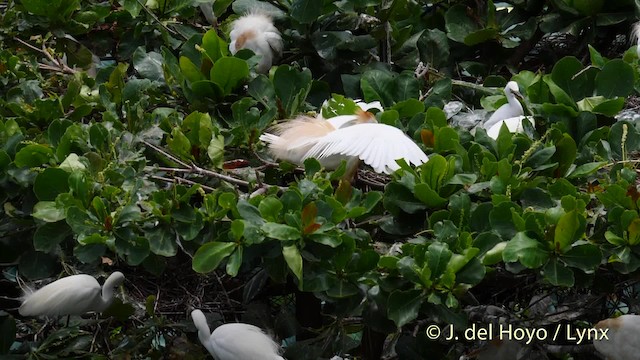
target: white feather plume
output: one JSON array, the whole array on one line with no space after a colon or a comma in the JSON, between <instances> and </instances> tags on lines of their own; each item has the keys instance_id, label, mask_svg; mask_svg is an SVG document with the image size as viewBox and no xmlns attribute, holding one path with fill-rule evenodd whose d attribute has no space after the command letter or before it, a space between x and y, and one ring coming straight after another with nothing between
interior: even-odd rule
<instances>
[{"instance_id":1,"label":"white feather plume","mask_svg":"<svg viewBox=\"0 0 640 360\"><path fill-rule=\"evenodd\" d=\"M242 49L250 49L257 55L261 55L261 59L255 70L261 73L267 73L271 67L276 57L281 55L283 48L283 43L280 33L273 23L273 20L268 15L260 13L249 13L239 18L233 22L230 34L230 39L229 50L233 54Z\"/></svg>"}]
</instances>

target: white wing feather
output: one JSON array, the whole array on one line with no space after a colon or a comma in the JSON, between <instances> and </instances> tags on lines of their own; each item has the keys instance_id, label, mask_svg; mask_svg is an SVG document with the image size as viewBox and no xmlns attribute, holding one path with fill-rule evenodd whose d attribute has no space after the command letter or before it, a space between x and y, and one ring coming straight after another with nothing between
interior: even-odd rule
<instances>
[{"instance_id":1,"label":"white wing feather","mask_svg":"<svg viewBox=\"0 0 640 360\"><path fill-rule=\"evenodd\" d=\"M311 157L320 159L335 155L344 155L358 157L377 172L391 173L399 168L395 160L403 158L410 164L419 165L429 160L427 155L409 138L400 130L394 127L383 124L369 123L356 125L338 129L323 137L304 155L304 159Z\"/></svg>"}]
</instances>

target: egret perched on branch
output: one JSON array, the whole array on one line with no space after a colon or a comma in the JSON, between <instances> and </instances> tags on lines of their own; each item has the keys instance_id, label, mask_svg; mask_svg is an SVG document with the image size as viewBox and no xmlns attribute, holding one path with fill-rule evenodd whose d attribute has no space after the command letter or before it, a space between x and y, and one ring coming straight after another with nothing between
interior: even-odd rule
<instances>
[{"instance_id":1,"label":"egret perched on branch","mask_svg":"<svg viewBox=\"0 0 640 360\"><path fill-rule=\"evenodd\" d=\"M272 129L275 134L269 133L263 134L260 139L269 144L269 149L274 157L297 164L301 164L308 158L315 157L326 169L334 169L338 167L343 159L347 161L348 174L353 174L359 160L363 161L377 172L389 174L399 168L395 160L404 159L409 163L417 166L428 161L427 155L402 131L392 126L378 123L372 113L365 111L360 108L355 115L343 115L325 119L320 116L314 118L306 116L302 116L277 125Z\"/></svg>"},{"instance_id":2,"label":"egret perched on branch","mask_svg":"<svg viewBox=\"0 0 640 360\"><path fill-rule=\"evenodd\" d=\"M272 20L268 15L259 13L249 13L239 18L233 22L230 34L230 39L229 50L233 54L242 49L250 49L257 55L262 57L255 70L260 73L267 73L273 64L274 58L281 55L283 47L282 39L279 31L274 25Z\"/></svg>"},{"instance_id":3,"label":"egret perched on branch","mask_svg":"<svg viewBox=\"0 0 640 360\"><path fill-rule=\"evenodd\" d=\"M504 92L507 98L507 103L503 105L495 111L487 121L483 124L483 128L487 130L487 135L495 140L498 136L503 123L506 124L510 132L524 132L523 122L525 118L535 126L533 118L524 116L523 108L518 99L524 99L519 90L518 84L514 81L509 81L505 87Z\"/></svg>"},{"instance_id":4,"label":"egret perched on branch","mask_svg":"<svg viewBox=\"0 0 640 360\"><path fill-rule=\"evenodd\" d=\"M32 293L25 295L24 300L19 309L19 313L24 316L43 316L80 315L89 312L102 312L114 301L114 288L120 285L124 280L124 275L120 272L114 272L106 280L102 288L96 279L89 275L83 274L69 276L58 280L47 285Z\"/></svg>"},{"instance_id":5,"label":"egret perched on branch","mask_svg":"<svg viewBox=\"0 0 640 360\"><path fill-rule=\"evenodd\" d=\"M279 354L279 346L267 335L259 328L252 325L241 323L236 323L224 324L218 327L211 333L205 317L201 310L193 310L191 314L194 324L198 331L198 337L202 344L213 357L217 360L284 360Z\"/></svg>"},{"instance_id":6,"label":"egret perched on branch","mask_svg":"<svg viewBox=\"0 0 640 360\"><path fill-rule=\"evenodd\" d=\"M628 360L637 359L640 353L640 342L638 341L640 333L640 315L623 315L616 318L605 319L597 323L594 328L599 330L597 334L594 334L594 347L609 360Z\"/></svg>"}]
</instances>

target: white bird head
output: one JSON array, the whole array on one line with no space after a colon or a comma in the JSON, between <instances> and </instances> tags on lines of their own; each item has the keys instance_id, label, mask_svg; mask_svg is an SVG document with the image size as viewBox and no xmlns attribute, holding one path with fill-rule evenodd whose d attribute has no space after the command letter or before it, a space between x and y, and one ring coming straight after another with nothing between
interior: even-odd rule
<instances>
[{"instance_id":1,"label":"white bird head","mask_svg":"<svg viewBox=\"0 0 640 360\"><path fill-rule=\"evenodd\" d=\"M522 100L523 98L522 94L520 93L518 84L514 81L509 81L505 87L504 89L505 95L506 95L508 99L513 97L514 96Z\"/></svg>"}]
</instances>

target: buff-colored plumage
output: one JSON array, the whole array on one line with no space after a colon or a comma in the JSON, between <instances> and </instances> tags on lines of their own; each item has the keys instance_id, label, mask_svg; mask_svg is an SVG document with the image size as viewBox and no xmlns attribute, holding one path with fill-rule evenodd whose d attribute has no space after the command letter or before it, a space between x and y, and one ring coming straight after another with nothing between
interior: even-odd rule
<instances>
[{"instance_id":1,"label":"buff-colored plumage","mask_svg":"<svg viewBox=\"0 0 640 360\"><path fill-rule=\"evenodd\" d=\"M230 34L230 39L229 50L233 54L242 49L250 49L257 55L261 56L260 61L255 70L260 73L267 73L271 67L276 57L281 55L283 48L283 42L279 31L274 25L272 20L268 15L257 13L250 13L239 18L233 22Z\"/></svg>"},{"instance_id":2,"label":"buff-colored plumage","mask_svg":"<svg viewBox=\"0 0 640 360\"><path fill-rule=\"evenodd\" d=\"M377 172L382 173L391 173L399 168L395 160L404 159L410 164L419 165L429 160L427 155L408 137L400 130L392 126L376 123L375 118L371 113L359 110L358 114L337 116L326 120L322 118L300 117L276 126L271 133L264 134L259 138L268 144L271 154L276 158L298 164L302 164L307 158L316 157L326 169L334 169L339 166L342 160L346 160L349 169L355 168L358 159L363 161Z\"/></svg>"},{"instance_id":3,"label":"buff-colored plumage","mask_svg":"<svg viewBox=\"0 0 640 360\"><path fill-rule=\"evenodd\" d=\"M285 360L279 353L279 346L267 335L259 328L250 324L236 323L224 324L218 327L211 333L204 314L199 310L194 310L191 314L193 322L198 331L198 336L202 344L213 357L217 360Z\"/></svg>"},{"instance_id":4,"label":"buff-colored plumage","mask_svg":"<svg viewBox=\"0 0 640 360\"><path fill-rule=\"evenodd\" d=\"M595 348L609 360L634 360L640 358L640 315L623 315L616 318L606 319L599 322L593 327L596 329L607 329L606 334L607 338L603 338L601 330L594 334L596 338L593 342Z\"/></svg>"}]
</instances>

